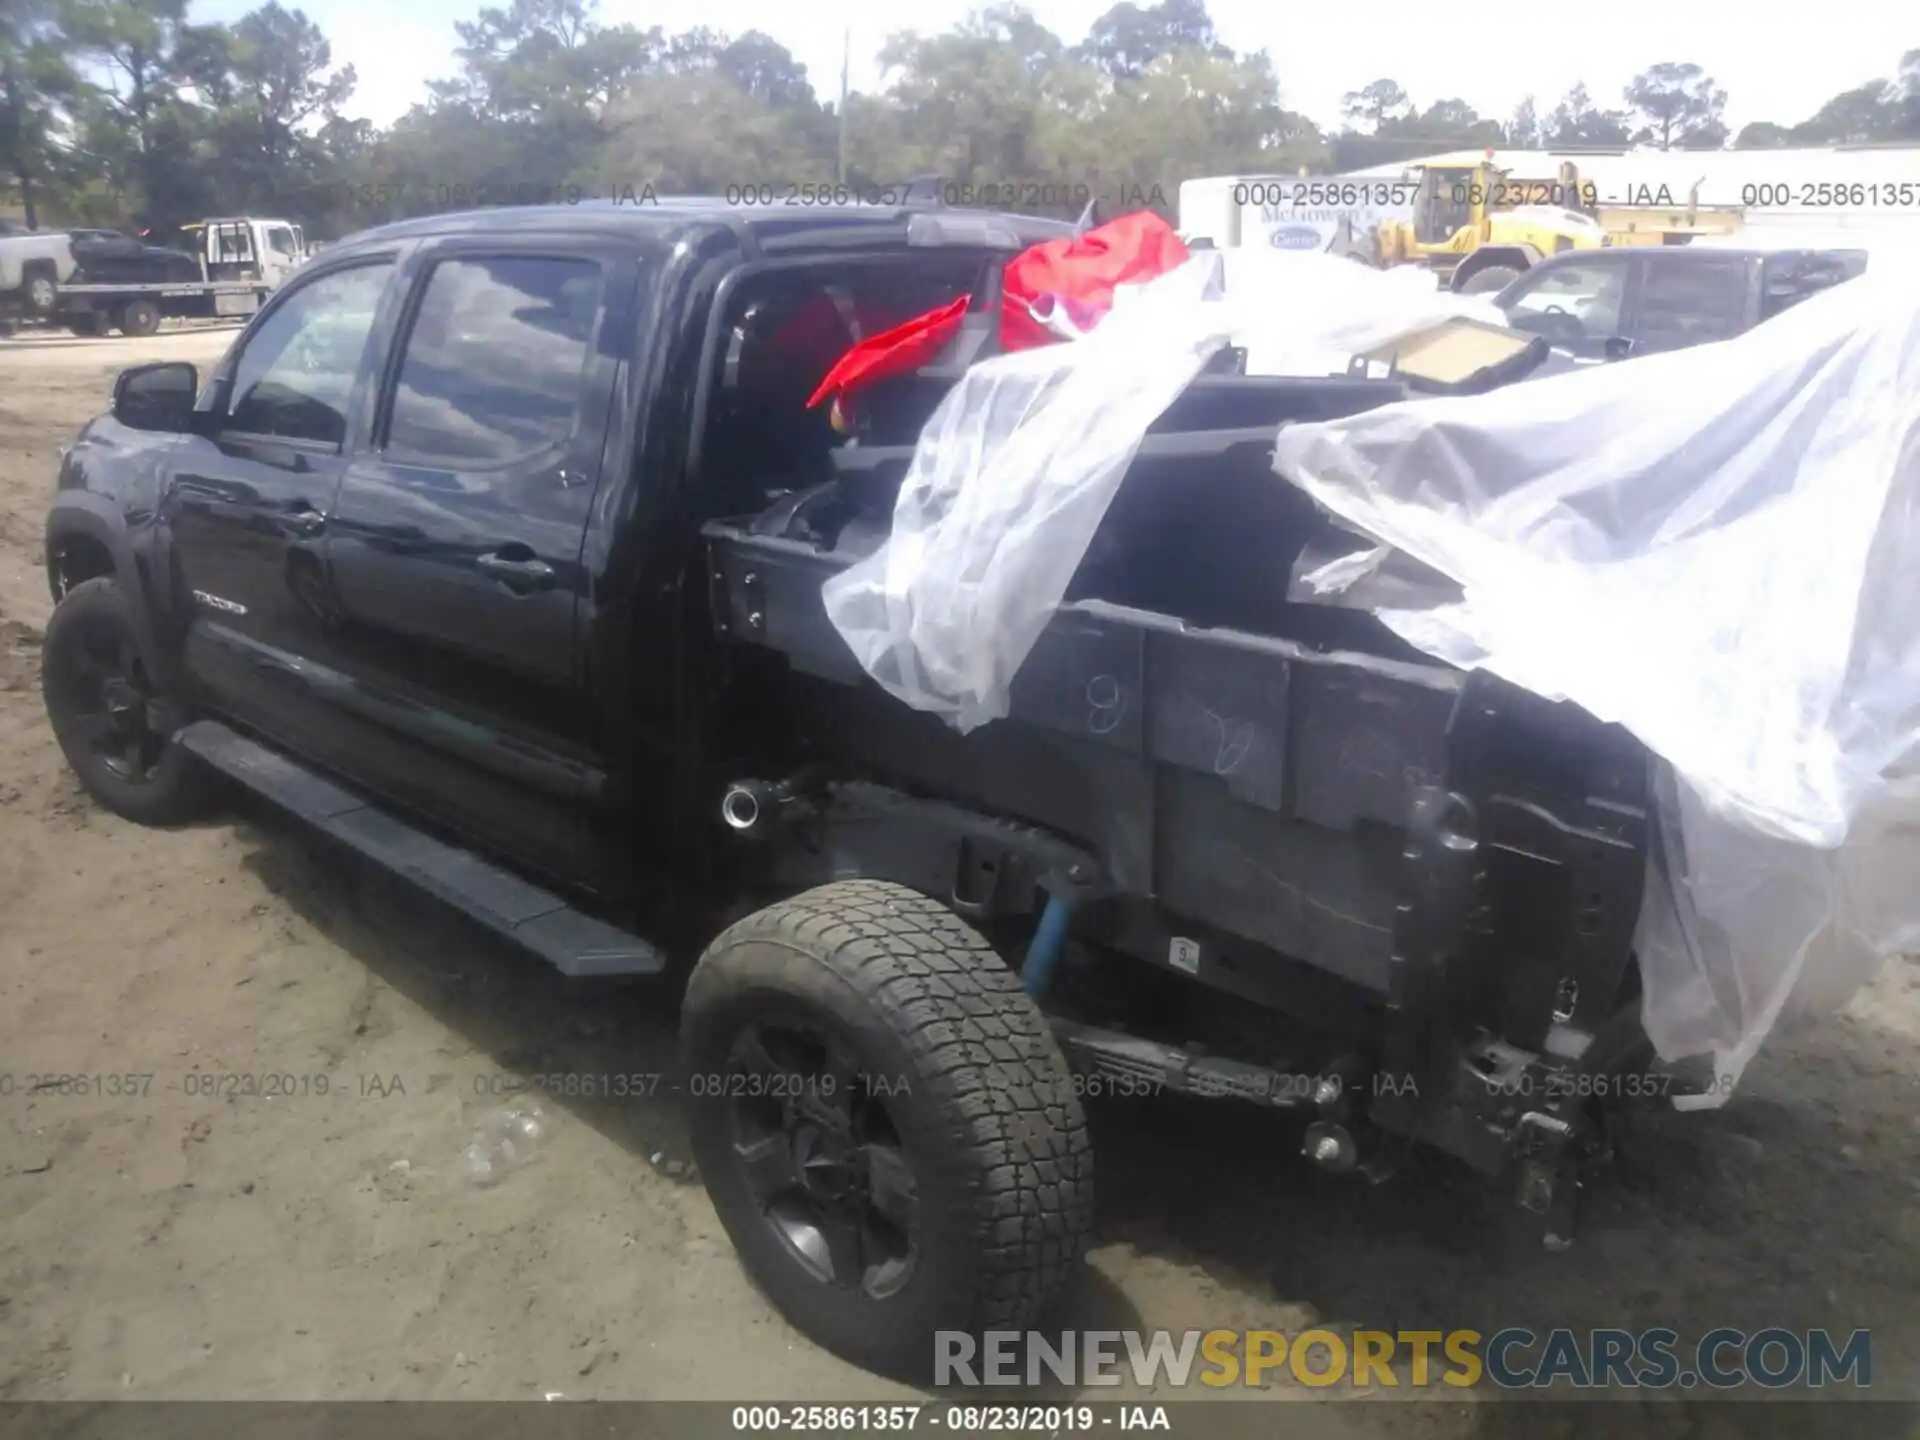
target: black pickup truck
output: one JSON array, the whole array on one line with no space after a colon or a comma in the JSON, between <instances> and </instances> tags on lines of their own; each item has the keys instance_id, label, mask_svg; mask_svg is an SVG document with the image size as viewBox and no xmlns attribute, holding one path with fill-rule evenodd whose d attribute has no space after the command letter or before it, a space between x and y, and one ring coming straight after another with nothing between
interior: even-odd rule
<instances>
[{"instance_id":1,"label":"black pickup truck","mask_svg":"<svg viewBox=\"0 0 1920 1440\"><path fill-rule=\"evenodd\" d=\"M574 976L684 974L684 1074L701 1174L748 1270L801 1329L850 1359L891 1372L926 1368L934 1330L1025 1327L1073 1269L1091 1226L1092 1162L1082 1099L1163 1091L1298 1113L1310 1162L1381 1179L1410 1144L1429 1144L1504 1179L1562 1235L1575 1169L1602 1153L1615 1076L1649 1071L1631 943L1647 857L1647 758L1628 737L1586 715L1421 657L1363 611L1294 599L1294 561L1356 544L1270 467L1276 428L1402 398L1400 380L1203 375L1152 429L1058 615L1015 680L1011 715L963 736L872 685L825 618L821 582L882 542L914 433L992 328L1004 260L1064 226L939 207L780 213L665 200L657 206L527 208L408 221L334 246L276 294L205 382L185 363L132 368L65 457L45 537L55 608L43 649L46 706L68 761L102 805L147 824L184 821L234 778ZM965 294L975 303L952 353L875 391L856 445L804 401L850 342Z\"/></svg>"}]
</instances>

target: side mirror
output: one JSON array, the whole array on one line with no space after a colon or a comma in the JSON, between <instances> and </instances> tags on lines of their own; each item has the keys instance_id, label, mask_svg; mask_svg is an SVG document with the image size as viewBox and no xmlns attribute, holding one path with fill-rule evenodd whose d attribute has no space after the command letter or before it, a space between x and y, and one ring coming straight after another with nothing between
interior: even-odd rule
<instances>
[{"instance_id":1,"label":"side mirror","mask_svg":"<svg viewBox=\"0 0 1920 1440\"><path fill-rule=\"evenodd\" d=\"M163 362L134 367L121 372L115 381L111 411L115 421L134 429L182 434L190 430L199 383L196 366L185 362Z\"/></svg>"},{"instance_id":2,"label":"side mirror","mask_svg":"<svg viewBox=\"0 0 1920 1440\"><path fill-rule=\"evenodd\" d=\"M1629 358L1635 347L1635 341L1629 337L1615 335L1606 338L1604 342L1604 353L1607 360L1611 361Z\"/></svg>"}]
</instances>

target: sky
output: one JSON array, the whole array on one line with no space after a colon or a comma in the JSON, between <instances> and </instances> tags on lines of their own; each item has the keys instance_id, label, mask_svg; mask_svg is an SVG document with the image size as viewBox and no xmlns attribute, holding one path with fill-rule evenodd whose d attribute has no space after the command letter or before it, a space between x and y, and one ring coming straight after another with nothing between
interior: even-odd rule
<instances>
[{"instance_id":1,"label":"sky","mask_svg":"<svg viewBox=\"0 0 1920 1440\"><path fill-rule=\"evenodd\" d=\"M1619 105L1619 92L1633 75L1662 60L1699 63L1729 95L1726 117L1733 128L1761 118L1789 124L1805 119L1834 93L1893 73L1901 53L1920 44L1910 11L1886 0L1821 0L1817 27L1800 18L1783 25L1766 12L1789 10L1783 0L1599 0L1569 7L1515 6L1511 0L1377 0L1351 5L1295 0L1210 0L1220 39L1239 51L1265 50L1274 61L1285 105L1327 127L1339 124L1341 95L1380 77L1397 80L1421 106L1442 98L1461 98L1486 116L1505 119L1530 91L1543 111L1581 80L1600 104ZM823 100L837 96L844 27L851 27L851 83L855 90L877 90L884 82L876 52L895 30L939 31L965 18L971 0L921 0L900 9L858 0L600 0L599 19L677 31L704 25L733 33L761 29L792 50ZM296 0L332 40L336 61L354 64L360 85L348 112L384 124L424 97L426 80L452 72L455 22L477 14L483 0ZM1028 9L1070 44L1078 42L1113 0L1029 0ZM247 0L196 0L191 12L196 20L231 20L253 7Z\"/></svg>"}]
</instances>

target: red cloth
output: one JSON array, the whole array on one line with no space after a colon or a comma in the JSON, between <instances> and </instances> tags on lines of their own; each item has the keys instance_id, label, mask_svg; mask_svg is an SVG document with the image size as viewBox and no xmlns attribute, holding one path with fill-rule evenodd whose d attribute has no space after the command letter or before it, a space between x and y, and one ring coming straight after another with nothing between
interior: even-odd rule
<instances>
[{"instance_id":1,"label":"red cloth","mask_svg":"<svg viewBox=\"0 0 1920 1440\"><path fill-rule=\"evenodd\" d=\"M1078 235L1048 241L1021 252L1004 266L1000 340L1003 350L1018 350L1054 342L1060 337L1032 318L1028 306L1046 295L1077 320L1106 313L1117 285L1143 282L1179 266L1190 254L1171 227L1151 210L1129 214ZM971 298L963 295L951 303L854 345L835 363L807 403L811 407L881 379L915 370L933 359L957 331Z\"/></svg>"},{"instance_id":2,"label":"red cloth","mask_svg":"<svg viewBox=\"0 0 1920 1440\"><path fill-rule=\"evenodd\" d=\"M1016 350L1054 342L1058 337L1031 317L1026 307L1043 296L1052 295L1067 313L1077 318L1088 312L1101 316L1110 308L1117 285L1143 282L1178 267L1190 254L1170 225L1150 210L1128 214L1086 232L1036 245L1016 256L1005 268L1001 339L1004 350Z\"/></svg>"},{"instance_id":3,"label":"red cloth","mask_svg":"<svg viewBox=\"0 0 1920 1440\"><path fill-rule=\"evenodd\" d=\"M808 402L809 409L832 397L885 377L912 371L931 361L957 332L972 296L963 294L942 308L922 315L855 344L842 355L825 376Z\"/></svg>"}]
</instances>

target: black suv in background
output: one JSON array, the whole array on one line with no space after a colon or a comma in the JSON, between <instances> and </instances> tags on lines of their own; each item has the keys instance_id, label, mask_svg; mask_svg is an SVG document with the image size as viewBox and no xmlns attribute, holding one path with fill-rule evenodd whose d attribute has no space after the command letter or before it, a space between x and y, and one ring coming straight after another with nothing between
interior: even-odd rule
<instances>
[{"instance_id":1,"label":"black suv in background","mask_svg":"<svg viewBox=\"0 0 1920 1440\"><path fill-rule=\"evenodd\" d=\"M1757 243L1750 248L1715 245L1610 248L1566 253L1535 267L1493 298L1512 326L1547 338L1556 350L1555 369L1678 349L1734 338L1811 295L1864 273L1869 255L1865 248L1777 248Z\"/></svg>"}]
</instances>

